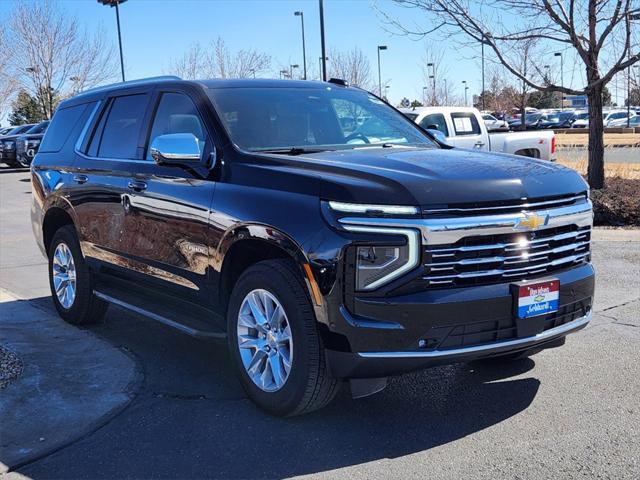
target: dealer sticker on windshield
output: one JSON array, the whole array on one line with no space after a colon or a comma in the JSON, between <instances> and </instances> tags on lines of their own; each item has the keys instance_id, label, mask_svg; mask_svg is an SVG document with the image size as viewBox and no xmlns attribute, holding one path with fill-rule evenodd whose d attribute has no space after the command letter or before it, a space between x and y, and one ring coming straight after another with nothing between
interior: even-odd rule
<instances>
[{"instance_id":1,"label":"dealer sticker on windshield","mask_svg":"<svg viewBox=\"0 0 640 480\"><path fill-rule=\"evenodd\" d=\"M559 302L559 280L552 280L533 284L518 285L517 310L519 318L524 318L548 314L558 310Z\"/></svg>"}]
</instances>

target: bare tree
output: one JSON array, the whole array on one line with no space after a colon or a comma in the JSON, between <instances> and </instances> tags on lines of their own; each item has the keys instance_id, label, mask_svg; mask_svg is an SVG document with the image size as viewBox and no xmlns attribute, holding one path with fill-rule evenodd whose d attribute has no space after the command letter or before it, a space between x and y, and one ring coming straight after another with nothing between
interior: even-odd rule
<instances>
[{"instance_id":1,"label":"bare tree","mask_svg":"<svg viewBox=\"0 0 640 480\"><path fill-rule=\"evenodd\" d=\"M372 90L374 85L372 79L370 63L368 59L357 46L352 49L344 52L332 49L329 55L329 76L342 79L346 81L351 85L357 86L366 90Z\"/></svg>"},{"instance_id":2,"label":"bare tree","mask_svg":"<svg viewBox=\"0 0 640 480\"><path fill-rule=\"evenodd\" d=\"M12 54L7 44L6 33L2 30L0 30L0 118L2 118L6 107L11 104L14 96L18 90L18 84L12 71L10 62Z\"/></svg>"},{"instance_id":3,"label":"bare tree","mask_svg":"<svg viewBox=\"0 0 640 480\"><path fill-rule=\"evenodd\" d=\"M483 40L507 70L531 88L543 91L559 91L565 94L586 94L589 102L589 156L588 179L592 188L604 188L604 143L603 139L602 98L603 89L615 74L640 61L640 50L631 51L632 19L640 15L640 6L637 0L491 0L484 2L469 0L394 0L397 4L423 10L433 22L429 28L408 28L391 19L400 30L409 34L424 35L438 31L448 36L456 36L479 46ZM555 50L568 57L573 56L581 63L585 71L582 88L573 88L555 83L543 86L533 74L540 71L547 55ZM530 68L526 73L518 66L517 53L522 51L523 43L537 41L537 47L530 52Z\"/></svg>"},{"instance_id":4,"label":"bare tree","mask_svg":"<svg viewBox=\"0 0 640 480\"><path fill-rule=\"evenodd\" d=\"M9 23L10 29L10 50L16 53L11 58L14 73L18 82L35 96L41 104L46 117L50 118L55 110L59 98L85 88L92 87L115 77L116 67L113 61L112 49L105 43L103 31L98 30L91 36L80 30L75 19L62 10L54 0L44 0L40 2L18 2Z\"/></svg>"},{"instance_id":5,"label":"bare tree","mask_svg":"<svg viewBox=\"0 0 640 480\"><path fill-rule=\"evenodd\" d=\"M256 76L269 70L271 63L271 57L265 53L260 52L254 49L242 49L236 52L232 52L220 36L207 47L203 47L198 43L193 44L180 58L171 60L167 73L176 74L185 79L206 78L247 78Z\"/></svg>"}]
</instances>

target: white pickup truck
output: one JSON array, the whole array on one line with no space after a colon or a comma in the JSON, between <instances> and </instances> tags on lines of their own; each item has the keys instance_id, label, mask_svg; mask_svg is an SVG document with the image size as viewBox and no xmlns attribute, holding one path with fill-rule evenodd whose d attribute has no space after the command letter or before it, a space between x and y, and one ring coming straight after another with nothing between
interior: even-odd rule
<instances>
[{"instance_id":1,"label":"white pickup truck","mask_svg":"<svg viewBox=\"0 0 640 480\"><path fill-rule=\"evenodd\" d=\"M515 132L488 133L487 129L480 113L477 109L468 107L446 107L434 107L400 108L401 112L425 129L436 129L443 133L448 144L461 148L478 149L525 156L539 159L555 161L555 133L550 130Z\"/></svg>"}]
</instances>

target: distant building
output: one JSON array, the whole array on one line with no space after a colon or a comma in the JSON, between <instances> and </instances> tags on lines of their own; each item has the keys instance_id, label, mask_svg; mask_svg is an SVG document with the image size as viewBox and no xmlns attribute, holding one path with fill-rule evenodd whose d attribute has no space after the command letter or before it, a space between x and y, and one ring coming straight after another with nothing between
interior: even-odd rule
<instances>
[{"instance_id":1,"label":"distant building","mask_svg":"<svg viewBox=\"0 0 640 480\"><path fill-rule=\"evenodd\" d=\"M588 106L588 100L586 95L566 95L564 99L564 107L577 108L584 108Z\"/></svg>"}]
</instances>

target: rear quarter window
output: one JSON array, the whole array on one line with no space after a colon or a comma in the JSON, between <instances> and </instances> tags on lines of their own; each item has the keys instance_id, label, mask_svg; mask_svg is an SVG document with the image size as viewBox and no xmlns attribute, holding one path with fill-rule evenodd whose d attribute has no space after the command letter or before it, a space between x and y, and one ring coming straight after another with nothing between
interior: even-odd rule
<instances>
[{"instance_id":1,"label":"rear quarter window","mask_svg":"<svg viewBox=\"0 0 640 480\"><path fill-rule=\"evenodd\" d=\"M52 120L47 129L38 152L47 153L52 153L60 151L67 141L70 135L74 130L83 117L86 120L85 112L89 111L96 102L93 102L56 110Z\"/></svg>"},{"instance_id":2,"label":"rear quarter window","mask_svg":"<svg viewBox=\"0 0 640 480\"><path fill-rule=\"evenodd\" d=\"M481 134L480 126L474 114L469 112L452 112L451 115L456 135L460 136L467 135L477 135Z\"/></svg>"}]
</instances>

